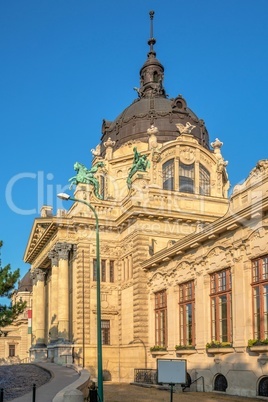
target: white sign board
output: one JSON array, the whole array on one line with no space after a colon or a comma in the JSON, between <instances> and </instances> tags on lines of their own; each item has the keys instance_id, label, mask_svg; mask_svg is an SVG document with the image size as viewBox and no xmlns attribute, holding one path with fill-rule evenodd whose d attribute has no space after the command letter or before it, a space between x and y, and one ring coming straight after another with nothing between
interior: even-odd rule
<instances>
[{"instance_id":1,"label":"white sign board","mask_svg":"<svg viewBox=\"0 0 268 402\"><path fill-rule=\"evenodd\" d=\"M187 372L186 365L186 360L180 359L158 359L157 362L158 383L177 384L182 384L186 383L186 376Z\"/></svg>"}]
</instances>

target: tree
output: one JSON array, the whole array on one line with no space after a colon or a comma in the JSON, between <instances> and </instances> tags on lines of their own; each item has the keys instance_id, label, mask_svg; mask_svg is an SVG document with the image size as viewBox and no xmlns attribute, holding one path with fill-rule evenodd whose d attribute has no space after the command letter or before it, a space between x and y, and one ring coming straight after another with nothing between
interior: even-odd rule
<instances>
[{"instance_id":1,"label":"tree","mask_svg":"<svg viewBox=\"0 0 268 402\"><path fill-rule=\"evenodd\" d=\"M0 297L5 297L11 299L12 293L15 288L16 283L20 276L20 270L18 269L12 272L10 264L2 267L0 260ZM26 302L21 300L12 304L11 301L9 306L0 304L0 329L8 325L12 324L13 321L25 310L26 306ZM3 245L3 241L0 241L0 252L1 254L1 249Z\"/></svg>"}]
</instances>

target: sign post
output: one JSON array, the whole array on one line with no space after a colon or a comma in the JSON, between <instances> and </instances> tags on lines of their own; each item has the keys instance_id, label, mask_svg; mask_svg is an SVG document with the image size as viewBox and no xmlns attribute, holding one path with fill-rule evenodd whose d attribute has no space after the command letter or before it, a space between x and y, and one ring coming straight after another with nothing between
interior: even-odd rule
<instances>
[{"instance_id":1,"label":"sign post","mask_svg":"<svg viewBox=\"0 0 268 402\"><path fill-rule=\"evenodd\" d=\"M164 383L170 385L171 392L170 395L170 402L174 401L173 400L173 388L175 384L181 384L186 383L187 370L186 365L186 359L157 359L157 369L158 377L157 379L158 383Z\"/></svg>"}]
</instances>

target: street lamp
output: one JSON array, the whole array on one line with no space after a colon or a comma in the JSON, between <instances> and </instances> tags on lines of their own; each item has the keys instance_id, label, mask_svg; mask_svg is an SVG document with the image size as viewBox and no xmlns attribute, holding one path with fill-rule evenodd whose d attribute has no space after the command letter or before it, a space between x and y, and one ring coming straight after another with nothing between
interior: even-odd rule
<instances>
[{"instance_id":1,"label":"street lamp","mask_svg":"<svg viewBox=\"0 0 268 402\"><path fill-rule=\"evenodd\" d=\"M63 200L69 200L82 203L88 206L92 211L94 215L96 222L96 258L97 270L96 274L97 284L97 349L98 381L98 393L100 402L104 402L103 395L103 381L102 358L102 347L101 324L101 304L100 281L100 254L99 231L99 223L98 216L94 207L89 203L83 200L74 198L69 195L65 193L60 193L56 196Z\"/></svg>"}]
</instances>

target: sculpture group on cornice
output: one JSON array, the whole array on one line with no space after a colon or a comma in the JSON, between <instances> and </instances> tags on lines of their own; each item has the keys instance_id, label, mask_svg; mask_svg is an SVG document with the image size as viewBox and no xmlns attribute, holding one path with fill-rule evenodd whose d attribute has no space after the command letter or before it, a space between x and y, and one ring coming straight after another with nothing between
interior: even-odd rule
<instances>
[{"instance_id":1,"label":"sculpture group on cornice","mask_svg":"<svg viewBox=\"0 0 268 402\"><path fill-rule=\"evenodd\" d=\"M129 172L127 179L127 183L129 190L131 187L131 180L133 176L137 171L141 171L145 172L147 168L151 167L150 166L150 163L148 159L147 160L147 155L143 155L137 151L137 147L134 147L133 149L134 153L134 157L132 166Z\"/></svg>"},{"instance_id":2,"label":"sculpture group on cornice","mask_svg":"<svg viewBox=\"0 0 268 402\"><path fill-rule=\"evenodd\" d=\"M99 180L95 176L99 169L106 167L101 157L100 144L98 144L96 148L91 150L93 156L97 162L88 170L85 165L78 162L74 163L74 170L78 173L69 179L71 190L74 185L83 184L89 184L93 186L93 191L96 198L103 199L103 196L99 193L100 185ZM148 159L148 155L138 152L136 145L133 149L134 155L132 165L129 171L126 181L129 190L132 186L132 178L137 171L146 172L150 166L150 162ZM161 159L160 155L161 151L157 140L158 128L152 124L147 130L149 147L152 152L152 161L155 165ZM218 173L222 173L229 162L225 161L221 154L221 148L223 144L217 137L214 142L211 143L217 163L217 169ZM177 139L183 138L185 136L191 136L191 132L196 127L188 122L184 125L180 123L176 124L178 130L180 135ZM106 150L106 154L105 158L108 160L112 159L112 155L115 142L109 137L107 141L104 144ZM187 151L189 154L193 151L189 148L188 150L184 150L184 155ZM186 160L189 162L188 153Z\"/></svg>"},{"instance_id":3,"label":"sculpture group on cornice","mask_svg":"<svg viewBox=\"0 0 268 402\"><path fill-rule=\"evenodd\" d=\"M74 185L80 184L79 183L92 185L94 189L94 193L97 198L102 199L103 199L103 196L99 193L99 189L100 185L98 180L97 180L94 175L99 170L97 169L105 167L104 162L100 161L102 162L98 162L93 166L89 169L86 168L86 166L78 162L77 161L74 165L74 170L78 173L74 176L69 179L70 184L70 188L71 190Z\"/></svg>"}]
</instances>

